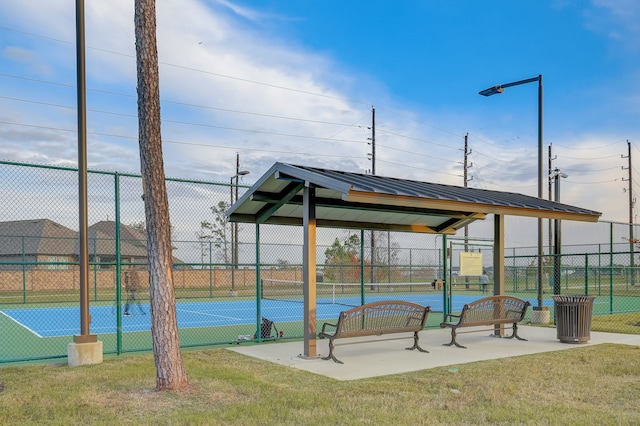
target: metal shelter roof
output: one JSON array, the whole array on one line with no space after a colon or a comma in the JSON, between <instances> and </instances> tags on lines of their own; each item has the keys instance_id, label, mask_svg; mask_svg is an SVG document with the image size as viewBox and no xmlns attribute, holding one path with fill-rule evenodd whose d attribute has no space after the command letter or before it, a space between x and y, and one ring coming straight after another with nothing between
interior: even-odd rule
<instances>
[{"instance_id":1,"label":"metal shelter roof","mask_svg":"<svg viewBox=\"0 0 640 426\"><path fill-rule=\"evenodd\" d=\"M305 186L315 188L317 227L331 227L450 234L476 220L484 219L487 214L511 215L566 220L596 222L602 213L516 193L478 189L332 170L281 163L275 163L227 212L230 221L235 222L298 225L303 226L303 199L302 192Z\"/></svg>"}]
</instances>

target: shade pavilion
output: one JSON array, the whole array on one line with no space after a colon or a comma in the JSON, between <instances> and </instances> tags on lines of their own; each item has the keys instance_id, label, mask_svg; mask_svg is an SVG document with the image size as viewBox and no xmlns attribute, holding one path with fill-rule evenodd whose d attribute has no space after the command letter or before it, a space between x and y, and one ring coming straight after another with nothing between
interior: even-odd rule
<instances>
[{"instance_id":1,"label":"shade pavilion","mask_svg":"<svg viewBox=\"0 0 640 426\"><path fill-rule=\"evenodd\" d=\"M483 220L490 214L494 215L494 294L504 294L504 216L509 215L564 220L597 222L602 213L595 211L516 193L462 187L411 180L280 163L276 163L226 211L231 222L303 226L304 231L303 260L304 327L304 357L316 358L316 227L377 230L452 235L459 229L477 220Z\"/></svg>"}]
</instances>

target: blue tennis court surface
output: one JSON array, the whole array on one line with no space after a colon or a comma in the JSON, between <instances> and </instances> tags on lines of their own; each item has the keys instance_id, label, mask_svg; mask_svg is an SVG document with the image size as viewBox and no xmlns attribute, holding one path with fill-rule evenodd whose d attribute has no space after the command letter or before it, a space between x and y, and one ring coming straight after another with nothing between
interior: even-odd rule
<instances>
[{"instance_id":1,"label":"blue tennis court surface","mask_svg":"<svg viewBox=\"0 0 640 426\"><path fill-rule=\"evenodd\" d=\"M178 302L176 306L178 326L182 329L250 324L251 331L257 322L257 309L255 300L245 301L218 301ZM80 314L79 307L41 307L37 308L3 309L0 313L39 337L71 336L80 333ZM272 300L263 300L261 304L261 315L277 323L303 321L304 307L302 303ZM91 323L90 328L92 333L101 334L117 333L116 310L114 306L90 306ZM151 327L149 304L133 305L130 309L131 316L122 316L122 332L148 331ZM319 298L316 313L317 323L337 319L340 312L350 308L343 303L334 304ZM421 294L418 300L408 300L426 306L431 306L434 311L443 311L442 294ZM452 312L461 311L465 304L481 298L481 296L460 296L454 295L452 301ZM394 298L388 295L377 297L367 297L366 303L382 300L389 300ZM545 300L545 305L554 303ZM536 301L530 300L533 306Z\"/></svg>"}]
</instances>

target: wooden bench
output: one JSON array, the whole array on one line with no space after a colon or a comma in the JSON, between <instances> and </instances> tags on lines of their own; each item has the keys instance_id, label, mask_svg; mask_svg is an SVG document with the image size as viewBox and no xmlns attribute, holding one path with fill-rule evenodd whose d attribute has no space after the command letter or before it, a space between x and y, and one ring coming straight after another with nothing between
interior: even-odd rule
<instances>
[{"instance_id":1,"label":"wooden bench","mask_svg":"<svg viewBox=\"0 0 640 426\"><path fill-rule=\"evenodd\" d=\"M377 302L362 305L340 313L337 323L324 323L319 334L320 339L329 338L329 354L321 359L327 360L332 358L334 362L343 363L334 356L335 339L378 335L406 332L413 332L414 345L405 349L410 350L417 349L421 352L429 352L419 347L419 331L423 330L426 324L428 314L432 307L426 307L410 302L394 300ZM363 340L351 343L365 343Z\"/></svg>"},{"instance_id":2,"label":"wooden bench","mask_svg":"<svg viewBox=\"0 0 640 426\"><path fill-rule=\"evenodd\" d=\"M516 338L519 340L527 341L517 335L517 324L523 320L530 302L514 297L501 295L483 298L469 304L465 304L462 311L459 315L451 314L446 314L443 321L440 325L441 328L451 327L451 342L443 345L448 346L454 345L461 348L466 348L456 342L456 335L468 332L486 331L486 329L461 332L457 332L458 328L467 327L510 324L514 332L506 338Z\"/></svg>"}]
</instances>

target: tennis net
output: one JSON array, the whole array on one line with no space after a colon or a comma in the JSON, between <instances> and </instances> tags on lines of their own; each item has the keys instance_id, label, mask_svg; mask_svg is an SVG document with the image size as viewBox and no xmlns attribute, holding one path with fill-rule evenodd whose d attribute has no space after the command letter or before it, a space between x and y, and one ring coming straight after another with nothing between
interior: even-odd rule
<instances>
[{"instance_id":1,"label":"tennis net","mask_svg":"<svg viewBox=\"0 0 640 426\"><path fill-rule=\"evenodd\" d=\"M390 299L411 301L424 304L424 296L428 293L434 293L432 283L423 282L373 283L338 283L316 282L316 304L336 304L350 306L359 306L363 303ZM261 299L266 300L275 300L301 303L304 301L303 290L304 286L302 281L266 278L261 280Z\"/></svg>"}]
</instances>

